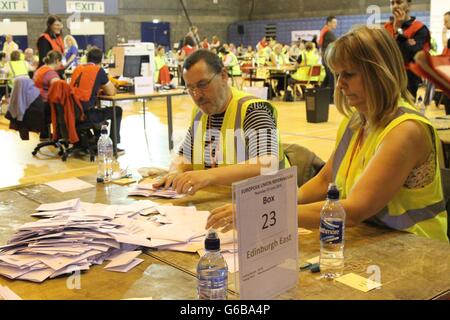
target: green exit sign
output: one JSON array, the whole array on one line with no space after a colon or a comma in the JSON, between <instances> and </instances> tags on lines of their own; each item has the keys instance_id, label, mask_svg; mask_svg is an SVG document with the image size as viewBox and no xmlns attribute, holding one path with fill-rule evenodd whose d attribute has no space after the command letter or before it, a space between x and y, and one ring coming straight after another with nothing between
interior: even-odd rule
<instances>
[{"instance_id":1,"label":"green exit sign","mask_svg":"<svg viewBox=\"0 0 450 320\"><path fill-rule=\"evenodd\" d=\"M0 0L0 12L27 12L29 11L28 6L28 0Z\"/></svg>"},{"instance_id":2,"label":"green exit sign","mask_svg":"<svg viewBox=\"0 0 450 320\"><path fill-rule=\"evenodd\" d=\"M67 13L79 12L80 13L105 13L105 7L104 2L94 1L67 1L66 4L67 9Z\"/></svg>"}]
</instances>

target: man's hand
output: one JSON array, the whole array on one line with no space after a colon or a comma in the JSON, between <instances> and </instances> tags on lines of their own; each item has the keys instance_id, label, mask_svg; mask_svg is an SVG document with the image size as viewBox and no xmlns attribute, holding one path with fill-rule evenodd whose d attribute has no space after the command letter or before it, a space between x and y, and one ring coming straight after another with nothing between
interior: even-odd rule
<instances>
[{"instance_id":1,"label":"man's hand","mask_svg":"<svg viewBox=\"0 0 450 320\"><path fill-rule=\"evenodd\" d=\"M403 10L399 8L395 8L393 13L394 15L394 25L395 29L401 28L406 19L406 12Z\"/></svg>"},{"instance_id":2,"label":"man's hand","mask_svg":"<svg viewBox=\"0 0 450 320\"><path fill-rule=\"evenodd\" d=\"M206 170L197 170L199 171L175 172L171 172L159 179L159 181L153 184L153 188L159 188L163 187L165 189L172 187L177 193L182 194L186 194L193 195L199 190L208 186L212 184L214 178L212 174Z\"/></svg>"},{"instance_id":3,"label":"man's hand","mask_svg":"<svg viewBox=\"0 0 450 320\"><path fill-rule=\"evenodd\" d=\"M417 42L413 39L411 38L407 40L408 44L411 46L415 46Z\"/></svg>"},{"instance_id":4,"label":"man's hand","mask_svg":"<svg viewBox=\"0 0 450 320\"><path fill-rule=\"evenodd\" d=\"M210 215L207 221L206 229L213 228L218 230L223 229L220 231L224 233L234 228L233 227L233 204L228 204L221 207L212 210Z\"/></svg>"},{"instance_id":5,"label":"man's hand","mask_svg":"<svg viewBox=\"0 0 450 320\"><path fill-rule=\"evenodd\" d=\"M212 174L210 170L199 170L197 171L190 171L179 174L174 177L172 184L173 189L177 191L177 193L182 194L186 194L193 195L199 190L213 184L214 179L214 175Z\"/></svg>"}]
</instances>

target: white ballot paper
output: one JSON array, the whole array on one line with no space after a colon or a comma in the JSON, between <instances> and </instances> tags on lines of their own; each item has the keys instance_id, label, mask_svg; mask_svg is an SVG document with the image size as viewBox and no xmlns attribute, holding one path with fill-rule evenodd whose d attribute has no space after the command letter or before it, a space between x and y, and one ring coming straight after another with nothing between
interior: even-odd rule
<instances>
[{"instance_id":1,"label":"white ballot paper","mask_svg":"<svg viewBox=\"0 0 450 320\"><path fill-rule=\"evenodd\" d=\"M58 180L46 183L45 184L53 188L54 189L63 193L75 191L82 190L90 188L94 188L95 186L91 184L77 178L70 178L72 179L68 179Z\"/></svg>"}]
</instances>

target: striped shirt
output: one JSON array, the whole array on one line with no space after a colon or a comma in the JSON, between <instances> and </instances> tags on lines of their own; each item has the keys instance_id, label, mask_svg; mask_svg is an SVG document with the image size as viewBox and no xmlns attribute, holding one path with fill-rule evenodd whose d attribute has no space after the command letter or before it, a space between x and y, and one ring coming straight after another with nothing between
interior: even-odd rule
<instances>
[{"instance_id":1,"label":"striped shirt","mask_svg":"<svg viewBox=\"0 0 450 320\"><path fill-rule=\"evenodd\" d=\"M244 121L245 153L245 160L268 155L278 155L278 135L276 123L270 103L266 101L262 102L251 103L247 109ZM205 168L210 168L217 167L218 150L220 139L220 134L225 114L224 113L208 116L207 123L207 128L204 145L204 164ZM186 162L193 163L193 127L191 126L188 131L178 154L183 156Z\"/></svg>"}]
</instances>

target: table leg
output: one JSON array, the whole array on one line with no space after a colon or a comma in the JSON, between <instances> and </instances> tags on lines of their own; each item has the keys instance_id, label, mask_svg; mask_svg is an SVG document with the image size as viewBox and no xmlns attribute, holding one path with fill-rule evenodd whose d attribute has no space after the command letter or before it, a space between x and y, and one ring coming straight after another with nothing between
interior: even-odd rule
<instances>
[{"instance_id":1,"label":"table leg","mask_svg":"<svg viewBox=\"0 0 450 320\"><path fill-rule=\"evenodd\" d=\"M146 109L145 103L145 99L143 99L143 116L144 126L144 130L146 130L146 112L145 107Z\"/></svg>"},{"instance_id":2,"label":"table leg","mask_svg":"<svg viewBox=\"0 0 450 320\"><path fill-rule=\"evenodd\" d=\"M113 131L113 153L115 158L117 158L117 134L116 115L116 103L113 99L112 103L113 111L113 123L112 127Z\"/></svg>"},{"instance_id":3,"label":"table leg","mask_svg":"<svg viewBox=\"0 0 450 320\"><path fill-rule=\"evenodd\" d=\"M167 108L168 126L168 134L169 150L171 151L173 148L173 142L172 135L173 131L172 114L172 98L169 94L166 98L167 102Z\"/></svg>"},{"instance_id":4,"label":"table leg","mask_svg":"<svg viewBox=\"0 0 450 320\"><path fill-rule=\"evenodd\" d=\"M287 95L287 84L288 74L286 71L284 74L284 92L283 101L286 101Z\"/></svg>"}]
</instances>

